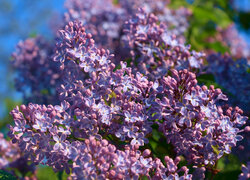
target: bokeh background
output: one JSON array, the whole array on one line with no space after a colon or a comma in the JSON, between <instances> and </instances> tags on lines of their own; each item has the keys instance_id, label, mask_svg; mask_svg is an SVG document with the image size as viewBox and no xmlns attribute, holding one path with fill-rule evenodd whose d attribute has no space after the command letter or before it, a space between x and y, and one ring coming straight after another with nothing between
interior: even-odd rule
<instances>
[{"instance_id":1,"label":"bokeh background","mask_svg":"<svg viewBox=\"0 0 250 180\"><path fill-rule=\"evenodd\" d=\"M0 54L0 74L1 72L0 81L0 128L4 127L5 123L9 118L8 114L9 110L18 104L20 104L22 100L21 94L14 89L14 79L13 79L15 72L14 73L10 66L11 60L11 56L12 52L14 52L16 44L20 41L30 37L37 36L35 35L40 34L48 39L52 39L52 33L51 27L53 23L53 20L62 18L62 15L64 11L64 0L44 0L40 1L34 0L0 0L0 43L1 47Z\"/></svg>"},{"instance_id":2,"label":"bokeh background","mask_svg":"<svg viewBox=\"0 0 250 180\"><path fill-rule=\"evenodd\" d=\"M60 22L63 17L64 10L64 0L44 0L40 1L36 0L0 0L0 84L0 128L1 132L6 132L6 125L12 121L8 113L14 107L22 103L22 97L19 92L15 91L14 84L14 79L15 73L11 68L11 54L14 52L16 44L21 40L41 34L48 39L52 38L54 23ZM190 25L186 35L187 41L194 49L199 50L206 48L212 49L217 52L225 53L231 51L221 43L208 41L208 37L215 37L218 32L218 27L225 28L232 24L233 24L243 41L244 41L248 44L247 48L250 48L250 0L172 0L170 4L170 8L178 8L182 6L190 8L193 13L189 21ZM49 176L44 176L43 171L40 171L39 179L45 179ZM46 169L46 173L51 173L51 178L54 179L52 169ZM238 163L237 159L231 161L234 162ZM212 8L215 6L219 8L216 9Z\"/></svg>"}]
</instances>

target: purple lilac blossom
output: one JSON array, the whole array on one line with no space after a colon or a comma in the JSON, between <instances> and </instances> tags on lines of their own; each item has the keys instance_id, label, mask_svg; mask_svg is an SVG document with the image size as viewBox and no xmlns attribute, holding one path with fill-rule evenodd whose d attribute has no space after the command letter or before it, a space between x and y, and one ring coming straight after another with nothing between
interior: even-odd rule
<instances>
[{"instance_id":1,"label":"purple lilac blossom","mask_svg":"<svg viewBox=\"0 0 250 180\"><path fill-rule=\"evenodd\" d=\"M0 153L1 151L0 160L0 169L2 169L8 167L11 162L10 163L9 159L12 159L13 161L19 158L20 156L20 154L18 148L16 144L13 144L4 139L4 137L2 133L0 133Z\"/></svg>"},{"instance_id":2,"label":"purple lilac blossom","mask_svg":"<svg viewBox=\"0 0 250 180\"><path fill-rule=\"evenodd\" d=\"M24 131L20 129L15 131L15 127L10 126L10 130L9 135L13 142L17 142L21 150L32 162L44 164L52 167L56 171L60 171L64 170L68 175L71 171L71 177L74 179L88 179L95 178L100 179L104 178L117 179L128 179L126 178L138 179L143 176L150 177L150 173L153 179L157 179L179 177L178 173L184 171L182 178L191 179L192 175L188 174L188 169L184 166L179 170L177 170L178 159L174 161L167 156L165 157L166 167L161 163L159 159L153 159L149 156L151 151L146 150L142 153L138 150L139 146L137 145L131 146L129 145L125 146L125 150L119 150L113 145L106 140L98 140L94 137L90 136L83 141L81 138L76 138L71 130L69 136L58 130L58 126L63 127L66 129L71 128L65 124L62 116L68 112L60 112L51 105L47 106L41 105L30 104L27 106L21 105L21 113L18 107L14 110L11 113L15 121L23 120ZM51 125L49 129L45 132L37 130L32 127L36 120L35 112L40 111L48 116L48 121Z\"/></svg>"},{"instance_id":3,"label":"purple lilac blossom","mask_svg":"<svg viewBox=\"0 0 250 180\"><path fill-rule=\"evenodd\" d=\"M177 39L175 35L169 35L167 25L160 21L158 17L151 13L151 14L146 13L144 9L139 9L135 15L125 23L124 30L126 37L124 41L130 50L133 59L131 63L134 72L138 71L146 75L151 79L157 79L162 77L167 74L169 70L173 68L178 69L188 69L192 71L198 71L202 68L203 60L205 54L200 52L190 51L190 47L185 45Z\"/></svg>"},{"instance_id":4,"label":"purple lilac blossom","mask_svg":"<svg viewBox=\"0 0 250 180\"><path fill-rule=\"evenodd\" d=\"M178 9L170 9L167 7L169 2L168 0L153 0L155 1L149 0L139 0L135 1L131 0L119 0L119 4L120 4L122 8L127 9L125 10L130 14L135 14L136 11L137 13L138 8L144 8L144 9L147 14L151 14L152 13L156 15L162 23L166 24L168 26L165 28L169 29L165 32L169 35L173 35L174 34L177 38L177 39L183 43L185 42L184 34L187 30L189 26L188 19L188 18L191 14L191 12L188 8L181 7Z\"/></svg>"},{"instance_id":5,"label":"purple lilac blossom","mask_svg":"<svg viewBox=\"0 0 250 180\"><path fill-rule=\"evenodd\" d=\"M248 71L250 67L250 65L248 64L246 59L242 59L234 60L228 55L213 54L209 56L208 56L207 60L208 64L207 68L207 72L213 74L217 83L227 90L228 94L229 98L230 96L229 103L234 106L238 106L244 110L246 114L250 113L248 107L250 103L250 74Z\"/></svg>"},{"instance_id":6,"label":"purple lilac blossom","mask_svg":"<svg viewBox=\"0 0 250 180\"><path fill-rule=\"evenodd\" d=\"M87 32L92 34L97 46L103 48L108 49L115 54L116 58L115 60L122 60L129 57L129 53L123 45L124 34L122 29L125 21L129 19L131 15L136 13L138 8L144 7L147 13L155 13L163 23L168 24L168 35L175 34L180 41L183 42L185 41L184 35L189 25L187 19L192 13L187 9L182 7L182 8L174 10L167 8L168 1L162 0L153 1L149 0L141 0L137 1L127 0L119 0L116 5L110 0L68 0L65 4L67 11L65 14L65 20L66 22L78 20L82 22ZM102 5L105 3L105 6Z\"/></svg>"},{"instance_id":7,"label":"purple lilac blossom","mask_svg":"<svg viewBox=\"0 0 250 180\"><path fill-rule=\"evenodd\" d=\"M151 128L151 123L147 121L147 110L145 105L139 103L151 88L148 84L154 85L145 78L139 72L135 78L131 73L131 69L126 67L126 64L121 63L121 68L113 72L114 65L109 63L101 65L95 57L102 56L110 57L106 51L96 49L93 44L95 42L85 32L80 23L75 22L68 25L64 30L60 31L61 35L65 36L57 45L58 49L55 59L60 61L65 69L70 68L68 61L72 61L77 65L79 58L74 56L69 50L78 47L85 48L88 55L89 61L93 61L93 71L77 71L85 74L90 78L79 84L79 80L75 79L75 85L70 87L68 95L65 97L60 106L29 104L28 106L22 105L14 109L11 114L15 122L14 126L9 126L10 130L8 134L13 143L17 143L20 149L28 159L37 164L45 164L52 167L56 171L60 171L65 170L68 174L72 171L71 175L73 179L86 178L102 178L109 177L112 179L117 179L129 178L138 179L142 176L149 176L149 172L153 171L157 179L164 177L179 177L176 171L178 162L166 157L165 160L168 166L166 168L158 159L154 160L150 157L144 157L150 154L149 150L145 151L142 156L138 148L146 142L145 133L149 133ZM129 132L127 138L131 137L134 139L125 147L125 151L116 149L115 145L109 145L108 140L100 140L106 136L98 130L116 134L115 131L122 126L137 130L134 134ZM108 124L100 119L113 111ZM191 179L187 168L183 167L180 171L184 171L184 178ZM135 120L126 122L125 120L126 116ZM78 88L80 88L76 95L73 96L73 92ZM111 103L113 107L120 106L120 108L115 108L111 111ZM135 138L137 143L132 143ZM128 114L133 111L136 114ZM89 83L93 83L91 87ZM77 66L82 69L80 65ZM106 72L105 69L110 70Z\"/></svg>"},{"instance_id":8,"label":"purple lilac blossom","mask_svg":"<svg viewBox=\"0 0 250 180\"><path fill-rule=\"evenodd\" d=\"M92 137L88 138L90 139L86 139L84 144L74 143L78 150L79 154L76 158L75 162L73 163L72 174L73 179L79 179L77 178L88 179L94 178L99 179L138 179L144 176L150 178L150 173L152 179L162 179L167 178L179 177L178 172L184 171L184 175L180 178L191 179L192 175L188 174L188 169L184 167L181 169L177 170L177 165L180 161L174 161L170 158L166 156L165 161L169 166L165 167L160 161L159 159L152 159L150 156L150 150L144 150L143 154L139 151L137 146L132 147L126 146L124 151L118 150L113 144L109 144L107 140L97 141Z\"/></svg>"},{"instance_id":9,"label":"purple lilac blossom","mask_svg":"<svg viewBox=\"0 0 250 180\"><path fill-rule=\"evenodd\" d=\"M225 29L218 29L219 33L217 38L223 42L224 44L225 45L230 48L230 50L232 57L237 59L246 58L248 62L249 65L250 61L250 46L240 35L240 34L237 29L235 24L231 24Z\"/></svg>"},{"instance_id":10,"label":"purple lilac blossom","mask_svg":"<svg viewBox=\"0 0 250 180\"><path fill-rule=\"evenodd\" d=\"M60 31L61 35L57 50L55 60L61 61L63 67L70 72L72 67L67 65L70 63L74 63L77 68L77 75L73 76L64 72L71 80L71 85L67 90L64 88L58 91L62 93L61 100L65 100L69 102L72 115L77 117L77 121L72 122L77 129L75 132L75 136L84 137L91 135L100 137L103 134L98 134L100 131L115 135L123 140L129 140L134 144L144 145L144 142L149 141L144 137L151 132L151 122L147 120L152 112L147 110L148 108L145 103L140 103L138 102L143 101L144 97L149 96L148 92L152 91L152 87L153 83L148 81L146 77L142 76L139 72L135 77L132 73L131 68L126 67L126 63L121 63L121 69L113 70L115 66L111 62L112 55L110 55L108 51L97 49L94 45L94 41L89 34L86 34L85 31L80 22L70 22L65 31L64 30ZM92 70L89 71L84 68L80 64L82 60L77 56L69 52L70 49L84 49L85 53L85 58L88 63L92 64ZM85 74L86 79L78 79L82 74ZM100 63L100 58L106 59ZM123 131L125 127L126 131ZM62 86L63 88L66 84ZM152 92L152 97L154 92Z\"/></svg>"},{"instance_id":11,"label":"purple lilac blossom","mask_svg":"<svg viewBox=\"0 0 250 180\"><path fill-rule=\"evenodd\" d=\"M32 103L15 108L11 113L15 124L9 127L9 136L13 143L17 143L20 149L31 162L43 164L50 166L56 171L65 170L74 179L138 179L144 177L155 179L191 179L192 177L188 172L188 168L184 166L178 170L177 165L180 160L178 156L175 160L165 155L164 164L160 159L150 157L150 150L139 151L148 141L154 123L158 124L161 130L166 137L167 142L173 145L178 155L184 155L188 162L198 166L203 165L207 167L214 165L217 160L225 154L229 154L238 141L242 139L239 128L243 126L247 118L242 116L243 112L240 108L222 107L217 105L218 101L228 99L220 90L210 86L209 90L206 86L198 86L195 74L185 69L179 71L171 69L172 76L163 77L166 73L154 77L152 81L147 77L129 67L124 62L120 62L120 67L116 67L112 62L113 56L108 50L101 49L96 46L91 34L86 32L82 22L74 21L67 24L63 30L59 30L54 59L59 63L63 79L60 85L57 84L61 105L40 105ZM171 57L174 65L172 68L183 69L187 62L187 68L191 66L190 70L201 66L203 54L192 51L186 46L173 36L162 35L164 25L158 25L157 17L152 14L147 14L141 9L135 17L139 21L130 20L131 25L136 27L129 32L134 46L147 52L138 55L149 56L154 60L154 53L163 53L162 57ZM157 42L163 41L165 48L169 48L169 54L165 54ZM113 145L114 141L122 141L123 145ZM199 169L198 176L203 176L204 169ZM148 43L149 34L153 42ZM150 48L157 48L156 52ZM183 176L177 173L184 172ZM133 35L133 30L137 32Z\"/></svg>"},{"instance_id":12,"label":"purple lilac blossom","mask_svg":"<svg viewBox=\"0 0 250 180\"><path fill-rule=\"evenodd\" d=\"M12 66L17 72L15 80L15 86L17 90L23 93L24 102L31 102L51 104L56 104L58 98L56 95L56 89L57 83L60 84L60 80L61 76L58 66L58 64L52 61L51 57L53 54L53 48L50 43L45 41L46 40L39 36L34 38L28 38L27 40L19 42L17 46L15 51L12 56L13 56Z\"/></svg>"},{"instance_id":13,"label":"purple lilac blossom","mask_svg":"<svg viewBox=\"0 0 250 180\"><path fill-rule=\"evenodd\" d=\"M246 167L243 163L242 168L242 172L239 176L238 180L245 180L250 179L250 162L247 162L247 166Z\"/></svg>"},{"instance_id":14,"label":"purple lilac blossom","mask_svg":"<svg viewBox=\"0 0 250 180\"><path fill-rule=\"evenodd\" d=\"M118 46L119 46L119 42L121 30L122 25L126 17L124 9L114 5L111 0L68 0L65 4L68 11L65 14L65 22L74 21L76 20L81 21L87 32L92 34L93 38L96 42L96 46L113 50Z\"/></svg>"},{"instance_id":15,"label":"purple lilac blossom","mask_svg":"<svg viewBox=\"0 0 250 180\"><path fill-rule=\"evenodd\" d=\"M12 174L19 179L36 179L35 168L34 164L28 164L28 160L23 155L17 144L14 144L9 141L7 141L4 137L2 133L0 133L0 169L3 170L10 172ZM31 172L33 173L32 176L26 176L27 172ZM24 177L19 177L19 175L20 173L24 175Z\"/></svg>"},{"instance_id":16,"label":"purple lilac blossom","mask_svg":"<svg viewBox=\"0 0 250 180\"><path fill-rule=\"evenodd\" d=\"M179 71L175 70L172 70L172 76L163 77L160 81L160 85L162 86L159 91L160 99L155 99L161 107L158 112L160 115L158 122L160 129L164 134L166 136L167 142L173 144L177 153L185 156L189 162L195 165L200 165L202 164L207 166L212 165L225 154L231 153L231 147L236 146L237 141L240 141L244 138L238 133L242 132L239 128L245 124L248 118L244 116L242 116L243 112L240 108L223 108L216 105L216 102L222 100L227 100L227 97L222 93L220 89L216 89L211 85L209 89L205 86L198 86L195 74L184 70ZM191 98L196 94L195 98Z\"/></svg>"}]
</instances>

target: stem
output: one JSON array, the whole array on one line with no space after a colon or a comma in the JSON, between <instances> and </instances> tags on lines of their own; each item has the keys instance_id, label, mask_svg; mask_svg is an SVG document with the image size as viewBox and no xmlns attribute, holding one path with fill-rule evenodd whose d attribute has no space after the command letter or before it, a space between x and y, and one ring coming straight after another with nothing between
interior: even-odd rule
<instances>
[{"instance_id":1,"label":"stem","mask_svg":"<svg viewBox=\"0 0 250 180\"><path fill-rule=\"evenodd\" d=\"M62 179L63 173L63 171L59 171L57 176L58 178L58 180L62 180L63 178Z\"/></svg>"}]
</instances>

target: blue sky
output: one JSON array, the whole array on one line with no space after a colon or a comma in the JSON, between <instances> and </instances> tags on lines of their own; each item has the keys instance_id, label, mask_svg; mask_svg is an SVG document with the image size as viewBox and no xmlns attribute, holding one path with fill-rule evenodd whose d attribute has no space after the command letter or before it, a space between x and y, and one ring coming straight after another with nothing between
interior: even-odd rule
<instances>
[{"instance_id":1,"label":"blue sky","mask_svg":"<svg viewBox=\"0 0 250 180\"><path fill-rule=\"evenodd\" d=\"M234 0L233 3L235 8L242 11L249 12L250 8L250 0Z\"/></svg>"}]
</instances>

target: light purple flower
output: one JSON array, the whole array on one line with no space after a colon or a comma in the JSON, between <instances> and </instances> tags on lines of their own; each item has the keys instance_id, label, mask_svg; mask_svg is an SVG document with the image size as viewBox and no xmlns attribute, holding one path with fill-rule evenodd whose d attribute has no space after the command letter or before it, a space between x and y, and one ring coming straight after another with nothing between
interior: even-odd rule
<instances>
[{"instance_id":1,"label":"light purple flower","mask_svg":"<svg viewBox=\"0 0 250 180\"><path fill-rule=\"evenodd\" d=\"M65 141L67 136L64 134L63 134L59 137L58 135L54 135L53 138L54 141L56 142L53 148L55 151L60 150L62 150L66 148L66 145L64 141Z\"/></svg>"}]
</instances>

